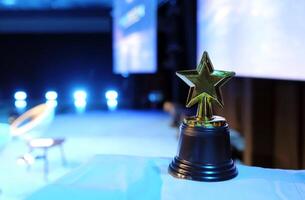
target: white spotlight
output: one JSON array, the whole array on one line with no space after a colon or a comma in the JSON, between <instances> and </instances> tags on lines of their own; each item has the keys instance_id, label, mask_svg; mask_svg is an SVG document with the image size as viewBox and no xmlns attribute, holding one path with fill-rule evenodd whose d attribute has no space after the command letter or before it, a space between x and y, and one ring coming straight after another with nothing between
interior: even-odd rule
<instances>
[{"instance_id":1,"label":"white spotlight","mask_svg":"<svg viewBox=\"0 0 305 200\"><path fill-rule=\"evenodd\" d=\"M107 100L107 105L109 110L116 110L118 103L119 102L115 99L111 99L113 100Z\"/></svg>"},{"instance_id":2,"label":"white spotlight","mask_svg":"<svg viewBox=\"0 0 305 200\"><path fill-rule=\"evenodd\" d=\"M81 113L84 112L87 104L87 93L83 90L79 90L75 91L73 95L74 99L74 105L76 108L77 112Z\"/></svg>"},{"instance_id":3,"label":"white spotlight","mask_svg":"<svg viewBox=\"0 0 305 200\"><path fill-rule=\"evenodd\" d=\"M75 101L78 100L86 100L87 96L87 93L85 91L81 90L77 90L76 92L75 90L73 97L74 95L74 99Z\"/></svg>"},{"instance_id":4,"label":"white spotlight","mask_svg":"<svg viewBox=\"0 0 305 200\"><path fill-rule=\"evenodd\" d=\"M85 108L87 103L86 100L79 99L81 100L76 100L75 99L74 104L76 108L81 108L79 109Z\"/></svg>"},{"instance_id":5,"label":"white spotlight","mask_svg":"<svg viewBox=\"0 0 305 200\"><path fill-rule=\"evenodd\" d=\"M46 104L53 108L57 107L58 103L57 100L48 100L47 99Z\"/></svg>"},{"instance_id":6,"label":"white spotlight","mask_svg":"<svg viewBox=\"0 0 305 200\"><path fill-rule=\"evenodd\" d=\"M116 109L118 105L118 99L117 101L118 96L118 92L114 90L108 90L107 92L106 90L105 96L107 100L107 106L109 110L116 110Z\"/></svg>"},{"instance_id":7,"label":"white spotlight","mask_svg":"<svg viewBox=\"0 0 305 200\"><path fill-rule=\"evenodd\" d=\"M22 91L19 91L15 92L14 96L15 100L26 100L27 96L26 92Z\"/></svg>"},{"instance_id":8,"label":"white spotlight","mask_svg":"<svg viewBox=\"0 0 305 200\"><path fill-rule=\"evenodd\" d=\"M46 91L45 97L47 101L52 100L56 100L58 96L57 92L53 91L48 91L47 93Z\"/></svg>"},{"instance_id":9,"label":"white spotlight","mask_svg":"<svg viewBox=\"0 0 305 200\"><path fill-rule=\"evenodd\" d=\"M107 92L106 90L105 96L107 100L114 100L118 98L118 92L114 90L108 90Z\"/></svg>"},{"instance_id":10,"label":"white spotlight","mask_svg":"<svg viewBox=\"0 0 305 200\"><path fill-rule=\"evenodd\" d=\"M18 109L22 109L26 108L27 104L28 103L24 100L15 100L15 107Z\"/></svg>"}]
</instances>

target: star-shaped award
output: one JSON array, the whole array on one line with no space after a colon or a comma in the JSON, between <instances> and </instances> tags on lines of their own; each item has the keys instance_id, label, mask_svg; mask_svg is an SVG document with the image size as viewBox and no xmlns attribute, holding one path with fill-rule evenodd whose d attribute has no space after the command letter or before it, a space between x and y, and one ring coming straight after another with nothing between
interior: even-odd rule
<instances>
[{"instance_id":1,"label":"star-shaped award","mask_svg":"<svg viewBox=\"0 0 305 200\"><path fill-rule=\"evenodd\" d=\"M204 52L200 62L196 69L196 70L179 71L175 74L191 87L190 88L187 100L186 107L190 107L197 103L198 103L197 114L193 121L199 122L199 124L204 125L209 125L213 117L212 110L212 103L213 101L217 103L222 107L224 106L220 88L231 78L236 74L233 72L217 70L214 70L213 66L207 52Z\"/></svg>"}]
</instances>

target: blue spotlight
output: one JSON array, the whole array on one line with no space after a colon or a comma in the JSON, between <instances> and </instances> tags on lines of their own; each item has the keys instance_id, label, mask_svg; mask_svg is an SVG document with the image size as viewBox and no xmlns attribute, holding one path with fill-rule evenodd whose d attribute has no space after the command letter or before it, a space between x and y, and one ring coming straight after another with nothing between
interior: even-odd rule
<instances>
[{"instance_id":1,"label":"blue spotlight","mask_svg":"<svg viewBox=\"0 0 305 200\"><path fill-rule=\"evenodd\" d=\"M115 99L111 99L113 100L107 100L107 105L109 110L116 110L118 103L119 102Z\"/></svg>"},{"instance_id":2,"label":"blue spotlight","mask_svg":"<svg viewBox=\"0 0 305 200\"><path fill-rule=\"evenodd\" d=\"M47 93L46 91L45 97L47 101L52 100L56 100L58 96L57 92L53 91L48 91Z\"/></svg>"},{"instance_id":3,"label":"blue spotlight","mask_svg":"<svg viewBox=\"0 0 305 200\"><path fill-rule=\"evenodd\" d=\"M46 92L45 96L46 100L46 104L50 106L51 107L55 108L57 105L58 104L57 99L58 95L57 92L53 91L50 91Z\"/></svg>"},{"instance_id":4,"label":"blue spotlight","mask_svg":"<svg viewBox=\"0 0 305 200\"><path fill-rule=\"evenodd\" d=\"M163 101L164 97L161 91L151 91L148 96L148 100L152 103L159 103Z\"/></svg>"},{"instance_id":5,"label":"blue spotlight","mask_svg":"<svg viewBox=\"0 0 305 200\"><path fill-rule=\"evenodd\" d=\"M73 95L74 99L74 105L76 108L78 112L82 112L84 111L87 104L87 93L83 90L79 90L75 91Z\"/></svg>"},{"instance_id":6,"label":"blue spotlight","mask_svg":"<svg viewBox=\"0 0 305 200\"><path fill-rule=\"evenodd\" d=\"M48 100L47 99L46 104L53 108L57 107L58 103L57 100Z\"/></svg>"},{"instance_id":7,"label":"blue spotlight","mask_svg":"<svg viewBox=\"0 0 305 200\"><path fill-rule=\"evenodd\" d=\"M15 101L14 103L16 108L21 112L26 108L27 104L26 100L27 96L26 92L22 91L17 91L16 93L15 91L14 97Z\"/></svg>"},{"instance_id":8,"label":"blue spotlight","mask_svg":"<svg viewBox=\"0 0 305 200\"><path fill-rule=\"evenodd\" d=\"M27 96L26 92L22 91L17 91L16 93L15 91L14 97L16 101L21 100L26 100Z\"/></svg>"},{"instance_id":9,"label":"blue spotlight","mask_svg":"<svg viewBox=\"0 0 305 200\"><path fill-rule=\"evenodd\" d=\"M78 90L74 92L73 97L74 95L74 99L75 101L78 100L86 100L87 96L87 93L85 91L81 90Z\"/></svg>"},{"instance_id":10,"label":"blue spotlight","mask_svg":"<svg viewBox=\"0 0 305 200\"><path fill-rule=\"evenodd\" d=\"M107 92L106 90L105 96L107 100L107 106L109 110L116 110L118 103L117 99L118 97L118 92L114 90L108 90Z\"/></svg>"},{"instance_id":11,"label":"blue spotlight","mask_svg":"<svg viewBox=\"0 0 305 200\"><path fill-rule=\"evenodd\" d=\"M15 106L16 108L21 110L25 108L26 108L27 104L28 103L24 100L15 100Z\"/></svg>"},{"instance_id":12,"label":"blue spotlight","mask_svg":"<svg viewBox=\"0 0 305 200\"><path fill-rule=\"evenodd\" d=\"M106 90L105 96L107 100L113 100L118 98L118 92L114 90L108 90L107 92Z\"/></svg>"},{"instance_id":13,"label":"blue spotlight","mask_svg":"<svg viewBox=\"0 0 305 200\"><path fill-rule=\"evenodd\" d=\"M82 108L86 107L87 102L85 101L87 100L75 100L74 103L75 107L78 108Z\"/></svg>"}]
</instances>

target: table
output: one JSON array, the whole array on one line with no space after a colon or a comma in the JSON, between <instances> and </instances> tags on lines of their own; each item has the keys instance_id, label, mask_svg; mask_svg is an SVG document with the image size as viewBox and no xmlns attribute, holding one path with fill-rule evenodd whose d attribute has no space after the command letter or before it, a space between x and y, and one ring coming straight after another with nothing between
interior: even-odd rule
<instances>
[{"instance_id":1,"label":"table","mask_svg":"<svg viewBox=\"0 0 305 200\"><path fill-rule=\"evenodd\" d=\"M64 177L29 196L26 200L37 200L42 199L46 200L61 199L86 200L115 199L134 199L147 200L154 199L170 200L189 199L196 200L209 199L207 200L220 199L253 200L291 199L298 200L305 199L305 170L290 170L270 169L240 165L237 165L239 173L237 177L231 180L222 182L198 182L187 180L183 180L174 178L167 173L168 164L171 162L171 158L159 158L113 155L97 155L87 163L76 169Z\"/></svg>"}]
</instances>

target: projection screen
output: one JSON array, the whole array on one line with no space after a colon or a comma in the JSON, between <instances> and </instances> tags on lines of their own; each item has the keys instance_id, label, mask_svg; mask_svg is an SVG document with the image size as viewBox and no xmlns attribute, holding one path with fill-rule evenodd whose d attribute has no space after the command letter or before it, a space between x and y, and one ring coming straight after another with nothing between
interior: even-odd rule
<instances>
[{"instance_id":1,"label":"projection screen","mask_svg":"<svg viewBox=\"0 0 305 200\"><path fill-rule=\"evenodd\" d=\"M301 0L250 0L246 1L242 0L198 0L197 27L197 54L198 62L204 50L208 51L215 68L226 70L232 70L236 72L237 76L267 78L295 80L305 80L305 1Z\"/></svg>"}]
</instances>

